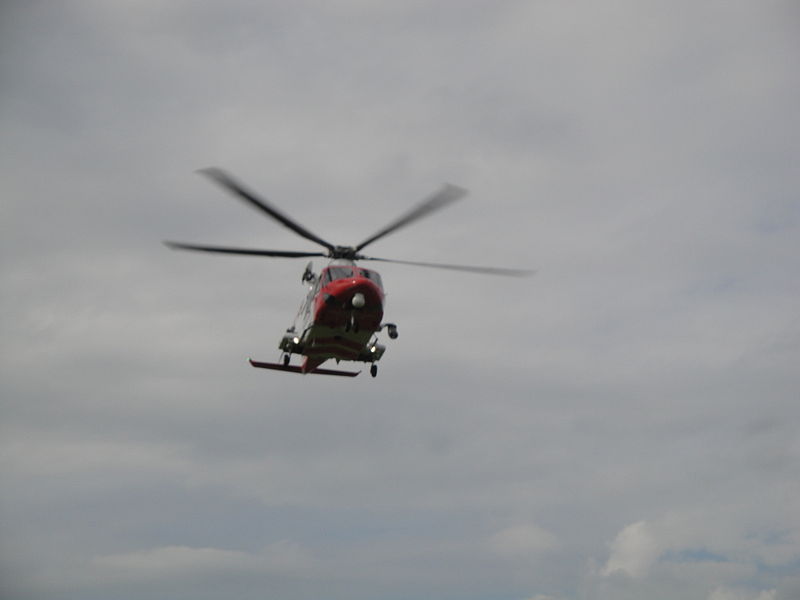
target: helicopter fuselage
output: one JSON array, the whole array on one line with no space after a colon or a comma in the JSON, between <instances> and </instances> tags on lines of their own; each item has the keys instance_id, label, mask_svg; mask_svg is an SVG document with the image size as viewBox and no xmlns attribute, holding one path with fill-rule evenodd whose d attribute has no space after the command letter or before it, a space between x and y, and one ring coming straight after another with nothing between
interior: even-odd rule
<instances>
[{"instance_id":1,"label":"helicopter fuselage","mask_svg":"<svg viewBox=\"0 0 800 600\"><path fill-rule=\"evenodd\" d=\"M332 263L317 276L307 270L303 280L310 282L308 293L294 323L286 332L279 343L279 347L284 353L280 364L252 363L256 366L305 373L353 375L352 372L334 372L318 369L328 359L373 363L372 372L376 369L374 365L384 353L385 347L377 343L377 335L381 330L385 297L380 276L376 271L359 267L352 262L339 260ZM302 355L303 361L299 367L289 365L293 354ZM388 323L390 337L396 337L396 326Z\"/></svg>"}]
</instances>

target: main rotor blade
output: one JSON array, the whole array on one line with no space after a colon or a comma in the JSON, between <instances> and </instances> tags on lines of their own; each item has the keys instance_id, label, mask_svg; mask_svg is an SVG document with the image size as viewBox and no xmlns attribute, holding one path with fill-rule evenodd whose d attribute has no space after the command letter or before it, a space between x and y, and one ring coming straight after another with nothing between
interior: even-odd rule
<instances>
[{"instance_id":1,"label":"main rotor blade","mask_svg":"<svg viewBox=\"0 0 800 600\"><path fill-rule=\"evenodd\" d=\"M258 198L251 192L247 190L221 169L214 167L199 170L199 172L207 176L222 186L265 213L299 235L307 239L325 247L332 251L335 249L334 245L319 237L309 231L269 204L263 199Z\"/></svg>"},{"instance_id":2,"label":"main rotor blade","mask_svg":"<svg viewBox=\"0 0 800 600\"><path fill-rule=\"evenodd\" d=\"M317 252L305 252L272 250L250 249L231 247L213 246L189 244L177 242L165 241L164 244L173 249L178 249L231 254L292 258L306 257L327 256L325 253Z\"/></svg>"},{"instance_id":3,"label":"main rotor blade","mask_svg":"<svg viewBox=\"0 0 800 600\"><path fill-rule=\"evenodd\" d=\"M417 220L422 218L443 207L461 198L467 194L466 190L455 185L447 184L440 190L425 200L407 213L355 247L356 252L375 241Z\"/></svg>"},{"instance_id":4,"label":"main rotor blade","mask_svg":"<svg viewBox=\"0 0 800 600\"><path fill-rule=\"evenodd\" d=\"M368 260L392 263L436 268L492 275L520 277L530 276L536 272L535 270L512 269L508 268L490 267L436 263L409 261L388 259L364 256L360 256L357 260Z\"/></svg>"}]
</instances>

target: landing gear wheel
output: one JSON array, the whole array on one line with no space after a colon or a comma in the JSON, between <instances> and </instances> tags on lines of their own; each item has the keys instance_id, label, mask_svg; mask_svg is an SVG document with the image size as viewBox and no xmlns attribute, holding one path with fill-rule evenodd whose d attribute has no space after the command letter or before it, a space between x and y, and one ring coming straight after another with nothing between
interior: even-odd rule
<instances>
[{"instance_id":1,"label":"landing gear wheel","mask_svg":"<svg viewBox=\"0 0 800 600\"><path fill-rule=\"evenodd\" d=\"M388 334L391 339L397 339L398 335L397 327L392 325L393 326L389 326L388 330Z\"/></svg>"},{"instance_id":2,"label":"landing gear wheel","mask_svg":"<svg viewBox=\"0 0 800 600\"><path fill-rule=\"evenodd\" d=\"M290 362L290 355L288 354L284 354L282 361L284 366L288 366Z\"/></svg>"},{"instance_id":3,"label":"landing gear wheel","mask_svg":"<svg viewBox=\"0 0 800 600\"><path fill-rule=\"evenodd\" d=\"M370 368L370 373L373 378L377 376L378 367L376 364L372 364Z\"/></svg>"}]
</instances>

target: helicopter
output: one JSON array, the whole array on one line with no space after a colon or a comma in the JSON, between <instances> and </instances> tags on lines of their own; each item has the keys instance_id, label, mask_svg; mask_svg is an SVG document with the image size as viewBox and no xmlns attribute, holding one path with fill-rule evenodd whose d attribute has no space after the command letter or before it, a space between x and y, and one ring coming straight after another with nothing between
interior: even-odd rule
<instances>
[{"instance_id":1,"label":"helicopter","mask_svg":"<svg viewBox=\"0 0 800 600\"><path fill-rule=\"evenodd\" d=\"M378 334L385 330L391 340L399 337L396 323L383 322L385 295L381 276L376 270L361 267L358 262L371 261L437 268L476 273L519 277L534 273L529 270L398 260L367 256L361 253L366 246L464 197L467 192L461 187L447 184L385 227L355 246L335 245L316 235L243 186L225 171L212 166L198 171L231 193L300 236L325 248L324 252L255 249L194 244L170 241L163 242L168 248L216 253L285 258L327 257L330 263L318 273L313 272L313 261L307 264L300 281L309 288L294 322L283 335L278 345L281 352L280 361L276 363L248 360L253 367L302 374L313 374L356 377L361 371L320 368L328 360L370 363L370 374L375 378L378 369L377 364L387 348L379 343ZM291 364L293 355L303 356L301 364Z\"/></svg>"}]
</instances>

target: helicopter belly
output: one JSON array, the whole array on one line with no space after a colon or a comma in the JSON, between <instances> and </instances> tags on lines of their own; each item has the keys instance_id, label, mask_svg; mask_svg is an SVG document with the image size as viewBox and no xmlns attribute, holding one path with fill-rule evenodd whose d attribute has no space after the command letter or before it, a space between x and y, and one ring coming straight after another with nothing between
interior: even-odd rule
<instances>
[{"instance_id":1,"label":"helicopter belly","mask_svg":"<svg viewBox=\"0 0 800 600\"><path fill-rule=\"evenodd\" d=\"M304 337L304 349L303 354L309 357L326 359L331 358L343 360L361 360L372 335L372 330L346 331L342 328L333 328L323 325L313 325L307 331Z\"/></svg>"},{"instance_id":2,"label":"helicopter belly","mask_svg":"<svg viewBox=\"0 0 800 600\"><path fill-rule=\"evenodd\" d=\"M360 277L349 277L327 284L311 296L304 312L306 319L300 335L296 335L293 328L286 333L279 346L285 352L283 365L288 365L288 357L294 353L302 355L305 359L300 369L302 373L317 372L317 368L328 359L375 363L382 357L385 347L377 343L374 335L380 330L383 316L383 291L372 282Z\"/></svg>"}]
</instances>

